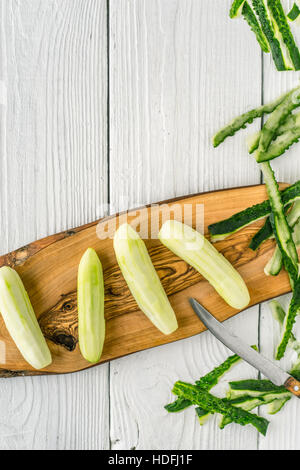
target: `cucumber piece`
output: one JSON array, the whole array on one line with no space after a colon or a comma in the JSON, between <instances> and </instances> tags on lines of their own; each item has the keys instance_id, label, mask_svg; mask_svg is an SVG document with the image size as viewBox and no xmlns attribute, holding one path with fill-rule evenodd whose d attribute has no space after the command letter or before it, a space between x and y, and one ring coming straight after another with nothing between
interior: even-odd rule
<instances>
[{"instance_id":1,"label":"cucumber piece","mask_svg":"<svg viewBox=\"0 0 300 470\"><path fill-rule=\"evenodd\" d=\"M79 345L82 356L90 363L95 363L99 362L102 354L105 338L104 298L104 286L102 265L98 256L94 249L89 248L84 254L80 262L78 272L78 325Z\"/></svg>"},{"instance_id":2,"label":"cucumber piece","mask_svg":"<svg viewBox=\"0 0 300 470\"><path fill-rule=\"evenodd\" d=\"M281 47L280 42L276 36L276 32L271 19L269 13L265 0L252 0L252 4L255 11L260 21L261 27L269 43L273 59L275 64L278 71L284 71L289 69L283 54Z\"/></svg>"},{"instance_id":3,"label":"cucumber piece","mask_svg":"<svg viewBox=\"0 0 300 470\"><path fill-rule=\"evenodd\" d=\"M275 100L274 101L251 110L241 115L234 119L227 125L218 131L213 138L213 146L218 147L224 140L230 136L234 136L236 132L242 129L246 128L247 124L251 124L256 118L261 118L265 114L269 114L273 112L284 100L291 92L286 93Z\"/></svg>"},{"instance_id":4,"label":"cucumber piece","mask_svg":"<svg viewBox=\"0 0 300 470\"><path fill-rule=\"evenodd\" d=\"M225 399L218 398L212 395L208 392L194 385L179 381L174 385L173 392L177 395L189 399L192 403L212 413L218 413L224 415L233 421L243 426L250 424L254 426L258 431L264 435L266 435L269 422L266 419L250 413L242 409L232 405Z\"/></svg>"},{"instance_id":5,"label":"cucumber piece","mask_svg":"<svg viewBox=\"0 0 300 470\"><path fill-rule=\"evenodd\" d=\"M249 154L251 154L258 148L261 132L259 131L254 134L246 137L246 143L247 149Z\"/></svg>"},{"instance_id":6,"label":"cucumber piece","mask_svg":"<svg viewBox=\"0 0 300 470\"><path fill-rule=\"evenodd\" d=\"M255 35L258 42L263 52L269 53L270 52L270 48L267 40L264 33L263 32L257 19L254 12L248 2L246 1L243 6L242 10L242 14L244 18L247 22L251 29Z\"/></svg>"},{"instance_id":7,"label":"cucumber piece","mask_svg":"<svg viewBox=\"0 0 300 470\"><path fill-rule=\"evenodd\" d=\"M291 31L284 11L280 0L268 0L268 7L273 19L274 19L281 34L282 39L287 49L293 64L294 68L296 71L300 69L300 55L299 50L295 42L293 35Z\"/></svg>"},{"instance_id":8,"label":"cucumber piece","mask_svg":"<svg viewBox=\"0 0 300 470\"><path fill-rule=\"evenodd\" d=\"M254 155L257 161L263 161L263 154L267 152L272 141L277 131L280 126L286 119L290 113L300 105L300 86L290 92L282 102L277 107L271 114L267 121L265 123L262 129L258 148Z\"/></svg>"},{"instance_id":9,"label":"cucumber piece","mask_svg":"<svg viewBox=\"0 0 300 470\"><path fill-rule=\"evenodd\" d=\"M164 224L158 236L161 242L175 254L184 260L206 278L224 300L232 307L239 310L244 308L250 303L250 296L246 284L240 275L223 255L217 251L211 243L201 234L190 227L179 222L170 220Z\"/></svg>"},{"instance_id":10,"label":"cucumber piece","mask_svg":"<svg viewBox=\"0 0 300 470\"><path fill-rule=\"evenodd\" d=\"M273 415L279 412L287 402L288 401L291 399L291 396L287 396L287 397L281 399L277 399L268 404L268 408L267 410L268 414Z\"/></svg>"},{"instance_id":11,"label":"cucumber piece","mask_svg":"<svg viewBox=\"0 0 300 470\"><path fill-rule=\"evenodd\" d=\"M286 218L289 225L293 230L292 236L296 247L300 247L300 226L299 222L300 216L300 201L296 201L293 208L288 214ZM278 275L281 270L283 262L282 261L282 255L279 247L276 246L272 257L266 265L264 269L265 274L274 276Z\"/></svg>"},{"instance_id":12,"label":"cucumber piece","mask_svg":"<svg viewBox=\"0 0 300 470\"><path fill-rule=\"evenodd\" d=\"M234 0L231 7L229 15L232 19L236 18L241 16L241 14L245 0Z\"/></svg>"},{"instance_id":13,"label":"cucumber piece","mask_svg":"<svg viewBox=\"0 0 300 470\"><path fill-rule=\"evenodd\" d=\"M288 14L287 17L290 21L294 21L298 18L300 14L300 10L297 4L295 3L294 3L292 8Z\"/></svg>"},{"instance_id":14,"label":"cucumber piece","mask_svg":"<svg viewBox=\"0 0 300 470\"><path fill-rule=\"evenodd\" d=\"M292 330L298 313L300 308L300 279L299 277L295 283L294 282L293 296L290 304L288 313L285 317L283 327L281 339L276 352L276 359L279 360L283 357L290 339L292 335Z\"/></svg>"},{"instance_id":15,"label":"cucumber piece","mask_svg":"<svg viewBox=\"0 0 300 470\"><path fill-rule=\"evenodd\" d=\"M270 215L271 211L271 207L268 199L262 203L255 205L235 214L227 219L210 225L208 229L211 235L211 241L217 241L222 240L252 223ZM291 186L280 192L283 205L286 206L300 198L300 180Z\"/></svg>"},{"instance_id":16,"label":"cucumber piece","mask_svg":"<svg viewBox=\"0 0 300 470\"><path fill-rule=\"evenodd\" d=\"M0 310L7 329L18 349L24 358L33 368L38 370L43 369L51 364L52 360L50 351L41 330L29 298L21 279L17 272L9 267L5 266L0 269Z\"/></svg>"},{"instance_id":17,"label":"cucumber piece","mask_svg":"<svg viewBox=\"0 0 300 470\"><path fill-rule=\"evenodd\" d=\"M163 334L168 335L174 332L178 327L177 319L166 294L143 241L136 232L127 224L123 224L116 232L114 238L114 249L119 266L129 288L139 307L149 319Z\"/></svg>"},{"instance_id":18,"label":"cucumber piece","mask_svg":"<svg viewBox=\"0 0 300 470\"><path fill-rule=\"evenodd\" d=\"M263 404L263 400L259 398L246 396L241 396L241 397L230 400L228 400L229 403L235 407L244 409L244 410L249 412L251 411L262 404ZM223 429L228 425L232 423L232 419L230 417L226 416L221 416L221 419L219 423L219 429Z\"/></svg>"}]
</instances>

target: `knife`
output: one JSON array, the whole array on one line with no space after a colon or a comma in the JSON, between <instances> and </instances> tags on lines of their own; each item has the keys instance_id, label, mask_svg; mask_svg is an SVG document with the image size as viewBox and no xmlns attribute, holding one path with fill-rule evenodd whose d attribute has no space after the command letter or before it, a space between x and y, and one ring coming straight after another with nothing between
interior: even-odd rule
<instances>
[{"instance_id":1,"label":"knife","mask_svg":"<svg viewBox=\"0 0 300 470\"><path fill-rule=\"evenodd\" d=\"M272 383L278 386L284 386L289 391L299 398L300 398L300 382L288 374L279 367L249 346L237 336L233 334L202 306L195 299L191 298L190 303L197 316L212 334L233 352L261 372L262 374L270 379Z\"/></svg>"}]
</instances>

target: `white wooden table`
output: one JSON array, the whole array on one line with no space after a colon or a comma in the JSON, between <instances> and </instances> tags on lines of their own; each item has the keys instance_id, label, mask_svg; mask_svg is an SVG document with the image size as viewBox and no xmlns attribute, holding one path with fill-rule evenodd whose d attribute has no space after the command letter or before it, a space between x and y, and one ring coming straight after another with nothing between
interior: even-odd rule
<instances>
[{"instance_id":1,"label":"white wooden table","mask_svg":"<svg viewBox=\"0 0 300 470\"><path fill-rule=\"evenodd\" d=\"M227 18L231 0L56 0L1 0L0 81L0 176L0 248L2 254L41 237L95 220L106 213L195 192L259 183L261 179L256 163L246 153L244 131L215 151L211 146L211 135L236 114L277 96L294 85L300 74L276 72L269 57L262 57L254 37L243 20L233 22ZM0 449L299 449L300 403L295 399L287 404L285 411L272 418L268 436L264 439L251 428L232 425L220 432L215 417L201 429L192 410L175 416L168 415L162 407L171 399L171 386L176 379L195 380L226 358L229 352L207 332L198 337L140 353L82 373L66 376L0 380ZM250 343L259 343L263 352L272 357L276 333L267 306L253 307L227 323ZM300 177L299 146L273 164L281 181L293 182ZM238 367L225 379L257 377L257 371L244 364ZM257 121L250 132L257 130L261 124ZM300 28L294 27L300 43Z\"/></svg>"}]
</instances>

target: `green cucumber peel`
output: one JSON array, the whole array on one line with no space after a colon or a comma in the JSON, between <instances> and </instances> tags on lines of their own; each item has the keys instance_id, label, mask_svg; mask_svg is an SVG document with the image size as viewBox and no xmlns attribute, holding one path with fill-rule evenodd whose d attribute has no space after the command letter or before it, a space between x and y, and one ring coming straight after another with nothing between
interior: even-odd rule
<instances>
[{"instance_id":1,"label":"green cucumber peel","mask_svg":"<svg viewBox=\"0 0 300 470\"><path fill-rule=\"evenodd\" d=\"M277 25L283 41L288 51L290 57L292 61L294 68L296 71L300 69L300 55L299 50L296 44L285 14L280 0L267 0L268 7L273 19Z\"/></svg>"},{"instance_id":2,"label":"green cucumber peel","mask_svg":"<svg viewBox=\"0 0 300 470\"><path fill-rule=\"evenodd\" d=\"M283 327L282 336L276 352L276 359L279 360L284 356L287 347L292 334L293 327L296 320L296 317L299 311L300 307L300 278L294 283L293 296L289 308L289 310L284 320Z\"/></svg>"},{"instance_id":3,"label":"green cucumber peel","mask_svg":"<svg viewBox=\"0 0 300 470\"><path fill-rule=\"evenodd\" d=\"M78 329L79 345L82 356L90 363L95 363L99 362L102 354L105 338L104 296L104 285L102 265L98 256L94 249L90 248L86 250L80 262L78 272Z\"/></svg>"},{"instance_id":4,"label":"green cucumber peel","mask_svg":"<svg viewBox=\"0 0 300 470\"><path fill-rule=\"evenodd\" d=\"M295 21L299 16L300 15L300 11L299 6L295 3L294 3L292 8L288 14L287 13L287 18L291 21Z\"/></svg>"},{"instance_id":5,"label":"green cucumber peel","mask_svg":"<svg viewBox=\"0 0 300 470\"><path fill-rule=\"evenodd\" d=\"M255 251L260 247L262 243L273 236L273 232L271 223L269 218L268 218L263 226L253 237L248 247L254 251Z\"/></svg>"},{"instance_id":6,"label":"green cucumber peel","mask_svg":"<svg viewBox=\"0 0 300 470\"><path fill-rule=\"evenodd\" d=\"M208 392L194 385L179 381L174 385L173 392L177 395L188 399L195 405L197 405L213 414L218 413L226 416L234 422L243 426L250 424L255 427L258 431L264 435L266 435L269 422L264 418L258 416L236 407L232 405L225 399L221 399L214 396Z\"/></svg>"},{"instance_id":7,"label":"green cucumber peel","mask_svg":"<svg viewBox=\"0 0 300 470\"><path fill-rule=\"evenodd\" d=\"M281 399L277 399L272 401L268 404L267 410L268 414L273 415L279 412L288 401L292 398L291 396L287 396L287 397Z\"/></svg>"},{"instance_id":8,"label":"green cucumber peel","mask_svg":"<svg viewBox=\"0 0 300 470\"><path fill-rule=\"evenodd\" d=\"M294 241L293 240L291 230L287 222L284 212L284 207L279 190L278 184L273 171L269 163L268 162L260 164L260 166L264 177L272 211L270 216L270 220L276 240L282 254L284 265L291 279L292 283L296 282L298 275L298 256Z\"/></svg>"},{"instance_id":9,"label":"green cucumber peel","mask_svg":"<svg viewBox=\"0 0 300 470\"><path fill-rule=\"evenodd\" d=\"M287 65L282 51L280 42L277 37L272 20L270 17L268 8L265 0L252 0L252 4L255 11L260 21L261 27L263 32L268 40L274 62L278 71L284 71L289 69Z\"/></svg>"},{"instance_id":10,"label":"green cucumber peel","mask_svg":"<svg viewBox=\"0 0 300 470\"><path fill-rule=\"evenodd\" d=\"M291 394L284 396L282 395L283 398L278 398L281 394L277 395L267 394L266 395L256 396L241 395L241 396L229 400L230 404L234 406L239 407L249 412L253 410L257 407L267 405L269 414L274 414L282 409L282 408L287 401L291 399ZM220 429L225 429L223 428L232 422L230 418L223 416L221 421L219 425ZM270 407L274 404L273 408Z\"/></svg>"},{"instance_id":11,"label":"green cucumber peel","mask_svg":"<svg viewBox=\"0 0 300 470\"><path fill-rule=\"evenodd\" d=\"M250 27L250 28L255 35L258 43L263 51L264 52L269 54L270 50L269 44L266 37L262 30L254 12L248 2L247 1L243 4L242 13L243 17L246 21Z\"/></svg>"},{"instance_id":12,"label":"green cucumber peel","mask_svg":"<svg viewBox=\"0 0 300 470\"><path fill-rule=\"evenodd\" d=\"M16 346L25 360L36 370L44 369L52 363L52 359L50 351L42 332L27 292L19 275L15 270L7 266L0 267L0 311L4 322L8 331Z\"/></svg>"},{"instance_id":13,"label":"green cucumber peel","mask_svg":"<svg viewBox=\"0 0 300 470\"><path fill-rule=\"evenodd\" d=\"M294 128L287 131L276 138L270 145L268 149L265 153L257 154L256 158L258 163L272 160L282 155L295 143L299 142L300 136L300 126Z\"/></svg>"},{"instance_id":14,"label":"green cucumber peel","mask_svg":"<svg viewBox=\"0 0 300 470\"><path fill-rule=\"evenodd\" d=\"M298 356L297 360L293 365L290 374L298 380L300 379L300 343L297 339L293 333L291 333L290 338L288 342L288 347L296 352L297 356ZM279 324L282 330L283 329L285 317L286 317L286 312L277 300L273 300L269 303L269 307L273 317Z\"/></svg>"},{"instance_id":15,"label":"green cucumber peel","mask_svg":"<svg viewBox=\"0 0 300 470\"><path fill-rule=\"evenodd\" d=\"M208 229L211 235L211 241L217 241L224 239L252 223L269 216L271 212L270 200L267 200L262 203L255 205L235 214L229 218L219 222L210 225ZM280 192L283 205L286 206L300 198L300 180L291 186Z\"/></svg>"},{"instance_id":16,"label":"green cucumber peel","mask_svg":"<svg viewBox=\"0 0 300 470\"><path fill-rule=\"evenodd\" d=\"M229 15L231 19L233 19L241 16L241 14L245 0L234 0L231 6Z\"/></svg>"},{"instance_id":17,"label":"green cucumber peel","mask_svg":"<svg viewBox=\"0 0 300 470\"><path fill-rule=\"evenodd\" d=\"M300 113L295 114L290 114L282 124L278 128L274 137L273 142L280 136L286 133L291 131L296 133L300 126ZM247 148L250 155L258 148L261 134L261 131L258 132L251 136L247 138Z\"/></svg>"},{"instance_id":18,"label":"green cucumber peel","mask_svg":"<svg viewBox=\"0 0 300 470\"><path fill-rule=\"evenodd\" d=\"M229 390L227 396L228 399L236 399L242 396L246 395L252 397L261 397L272 394L272 396L278 398L278 395L289 394L284 386L277 386L273 384L270 380L264 379L246 379L248 380L233 381L229 383Z\"/></svg>"},{"instance_id":19,"label":"green cucumber peel","mask_svg":"<svg viewBox=\"0 0 300 470\"><path fill-rule=\"evenodd\" d=\"M246 308L250 301L250 297L248 289L243 279L236 269L228 261L203 235L187 225L174 220L169 220L163 224L158 236L161 243L199 272L214 288L223 299L232 307L238 310Z\"/></svg>"},{"instance_id":20,"label":"green cucumber peel","mask_svg":"<svg viewBox=\"0 0 300 470\"><path fill-rule=\"evenodd\" d=\"M213 138L213 146L217 147L227 138L236 134L240 130L246 128L247 124L251 124L255 119L260 118L265 114L269 114L273 112L284 100L291 92L288 92L271 102L253 109L239 116L234 119L227 125L218 131Z\"/></svg>"},{"instance_id":21,"label":"green cucumber peel","mask_svg":"<svg viewBox=\"0 0 300 470\"><path fill-rule=\"evenodd\" d=\"M265 241L270 238L274 238L272 226L270 221L268 217L263 227L255 234L250 243L249 246L254 251L258 249L261 244ZM293 236L296 247L297 245L296 240L294 236L295 227L299 220L300 216L300 201L296 201L290 212L287 213L286 218L289 225L293 230ZM291 206L289 205L285 207L285 214L289 210ZM275 248L279 251L278 247ZM280 250L279 252L281 257Z\"/></svg>"},{"instance_id":22,"label":"green cucumber peel","mask_svg":"<svg viewBox=\"0 0 300 470\"><path fill-rule=\"evenodd\" d=\"M263 161L263 154L267 152L271 143L275 136L277 131L280 126L286 119L290 113L300 105L300 87L297 88L288 93L284 100L280 103L272 113L265 123L261 131L260 139L258 148L255 153L255 157L258 162Z\"/></svg>"},{"instance_id":23,"label":"green cucumber peel","mask_svg":"<svg viewBox=\"0 0 300 470\"><path fill-rule=\"evenodd\" d=\"M199 407L196 407L195 411L200 425L202 426L203 425L207 422L211 415L211 413L204 409Z\"/></svg>"},{"instance_id":24,"label":"green cucumber peel","mask_svg":"<svg viewBox=\"0 0 300 470\"><path fill-rule=\"evenodd\" d=\"M177 413L182 411L186 409L192 405L192 403L188 400L181 397L179 397L173 402L169 404L164 407L169 413Z\"/></svg>"},{"instance_id":25,"label":"green cucumber peel","mask_svg":"<svg viewBox=\"0 0 300 470\"><path fill-rule=\"evenodd\" d=\"M288 214L286 218L289 225L293 230L292 235L296 248L300 247L300 201L296 201L293 208ZM266 265L264 269L265 274L274 276L278 275L282 268L283 263L282 259L282 255L279 247L277 245L271 258Z\"/></svg>"}]
</instances>

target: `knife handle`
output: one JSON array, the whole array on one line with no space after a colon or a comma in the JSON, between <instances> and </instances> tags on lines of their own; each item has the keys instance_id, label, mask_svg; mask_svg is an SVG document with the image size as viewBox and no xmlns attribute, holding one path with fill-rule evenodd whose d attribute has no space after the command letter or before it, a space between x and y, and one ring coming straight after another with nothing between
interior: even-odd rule
<instances>
[{"instance_id":1,"label":"knife handle","mask_svg":"<svg viewBox=\"0 0 300 470\"><path fill-rule=\"evenodd\" d=\"M293 394L299 398L300 398L300 382L295 379L296 378L290 377L289 377L284 384L284 387L288 390Z\"/></svg>"}]
</instances>

